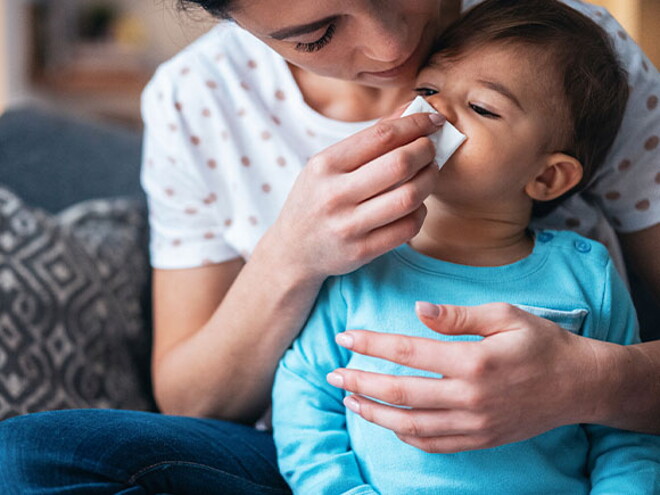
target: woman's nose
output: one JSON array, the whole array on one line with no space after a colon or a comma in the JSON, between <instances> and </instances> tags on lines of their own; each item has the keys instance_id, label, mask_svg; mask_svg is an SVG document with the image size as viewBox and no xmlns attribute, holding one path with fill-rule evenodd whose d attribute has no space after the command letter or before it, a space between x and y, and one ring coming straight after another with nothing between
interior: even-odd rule
<instances>
[{"instance_id":1,"label":"woman's nose","mask_svg":"<svg viewBox=\"0 0 660 495\"><path fill-rule=\"evenodd\" d=\"M405 58L409 55L406 41L407 37L406 23L398 21L395 16L389 17L385 14L381 12L367 20L362 33L363 45L363 52L366 56L375 61L392 63L397 62L403 63Z\"/></svg>"}]
</instances>

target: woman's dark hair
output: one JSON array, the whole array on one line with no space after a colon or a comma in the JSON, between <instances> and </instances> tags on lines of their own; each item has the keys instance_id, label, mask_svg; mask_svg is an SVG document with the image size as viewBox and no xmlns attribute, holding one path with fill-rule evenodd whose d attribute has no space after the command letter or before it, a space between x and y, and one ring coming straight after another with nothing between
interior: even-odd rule
<instances>
[{"instance_id":1,"label":"woman's dark hair","mask_svg":"<svg viewBox=\"0 0 660 495\"><path fill-rule=\"evenodd\" d=\"M192 4L199 6L215 17L222 19L230 19L231 17L229 13L232 2L232 0L177 0L179 8L185 10Z\"/></svg>"},{"instance_id":2,"label":"woman's dark hair","mask_svg":"<svg viewBox=\"0 0 660 495\"><path fill-rule=\"evenodd\" d=\"M443 33L436 43L434 51L446 59L458 58L469 49L493 42L520 44L536 47L550 56L550 60L559 75L568 111L559 131L564 137L564 152L578 159L583 167L583 179L568 195L584 187L604 160L621 124L629 92L626 73L619 63L608 35L592 20L556 0L487 0L472 9ZM535 204L534 216L546 215L566 195L549 202Z\"/></svg>"}]
</instances>

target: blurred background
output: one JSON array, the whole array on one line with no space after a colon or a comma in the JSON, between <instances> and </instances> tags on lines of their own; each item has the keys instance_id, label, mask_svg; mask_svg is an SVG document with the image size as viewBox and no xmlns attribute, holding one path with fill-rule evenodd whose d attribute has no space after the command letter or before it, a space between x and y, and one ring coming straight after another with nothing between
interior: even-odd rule
<instances>
[{"instance_id":1,"label":"blurred background","mask_svg":"<svg viewBox=\"0 0 660 495\"><path fill-rule=\"evenodd\" d=\"M127 124L134 127L140 127L139 100L141 91L157 66L213 26L214 21L201 10L181 12L176 9L176 0L0 0L0 113L10 106L30 104L48 107L53 110Z\"/></svg>"},{"instance_id":2,"label":"blurred background","mask_svg":"<svg viewBox=\"0 0 660 495\"><path fill-rule=\"evenodd\" d=\"M201 11L181 12L176 10L174 0L0 0L0 114L9 106L29 103L49 107L55 110L140 127L139 106L140 92L157 66L211 27L215 22ZM602 0L592 2L607 7L645 51L656 66L660 66L660 0Z\"/></svg>"}]
</instances>

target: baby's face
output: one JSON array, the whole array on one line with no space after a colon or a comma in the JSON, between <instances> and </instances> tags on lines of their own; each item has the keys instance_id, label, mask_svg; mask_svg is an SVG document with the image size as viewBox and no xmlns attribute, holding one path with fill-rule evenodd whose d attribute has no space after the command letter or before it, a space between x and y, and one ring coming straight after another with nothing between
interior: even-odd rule
<instances>
[{"instance_id":1,"label":"baby's face","mask_svg":"<svg viewBox=\"0 0 660 495\"><path fill-rule=\"evenodd\" d=\"M536 175L544 157L559 149L553 149L559 134L557 122L564 116L561 82L536 50L512 45L494 45L471 50L455 61L444 60L436 54L427 66L420 71L416 83L416 92L424 97L460 131L467 136L467 140L456 152L441 171L435 196L456 205L491 208L501 205L506 206L508 199L523 197L525 185Z\"/></svg>"}]
</instances>

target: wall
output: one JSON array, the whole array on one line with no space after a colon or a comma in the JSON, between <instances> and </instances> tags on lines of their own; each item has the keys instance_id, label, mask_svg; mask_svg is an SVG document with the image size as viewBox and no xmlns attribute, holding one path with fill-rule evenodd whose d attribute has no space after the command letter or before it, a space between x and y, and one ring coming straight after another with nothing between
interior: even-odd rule
<instances>
[{"instance_id":1,"label":"wall","mask_svg":"<svg viewBox=\"0 0 660 495\"><path fill-rule=\"evenodd\" d=\"M28 66L28 56L31 50L27 29L28 21L27 0L0 0L0 114L10 104L20 104L28 100L30 96L27 82Z\"/></svg>"},{"instance_id":2,"label":"wall","mask_svg":"<svg viewBox=\"0 0 660 495\"><path fill-rule=\"evenodd\" d=\"M30 48L29 41L29 4L36 0L0 0L0 113L4 112L8 105L15 105L38 99L28 81ZM117 0L127 12L141 21L146 32L148 53L150 60L154 65L170 57L211 27L216 22L201 12L179 12L174 7L177 0ZM55 3L60 3L60 7L70 0L46 0ZM87 0L76 0L80 2Z\"/></svg>"},{"instance_id":3,"label":"wall","mask_svg":"<svg viewBox=\"0 0 660 495\"><path fill-rule=\"evenodd\" d=\"M162 61L174 55L184 46L188 45L200 35L205 32L217 22L204 13L199 11L180 12L175 8L176 0L121 0L126 10L130 12L143 22L148 34L149 42L149 50L157 61Z\"/></svg>"},{"instance_id":4,"label":"wall","mask_svg":"<svg viewBox=\"0 0 660 495\"><path fill-rule=\"evenodd\" d=\"M656 0L643 0L643 13L640 24L641 34L639 41L643 47L647 55L656 67L660 67L660 1Z\"/></svg>"},{"instance_id":5,"label":"wall","mask_svg":"<svg viewBox=\"0 0 660 495\"><path fill-rule=\"evenodd\" d=\"M642 14L642 0L591 0L592 3L605 7L618 21L631 36L639 43Z\"/></svg>"},{"instance_id":6,"label":"wall","mask_svg":"<svg viewBox=\"0 0 660 495\"><path fill-rule=\"evenodd\" d=\"M6 11L5 13L7 0L0 0L0 113L2 113L6 107L8 99L8 82L7 59L7 50L8 46L6 20L7 18Z\"/></svg>"}]
</instances>

